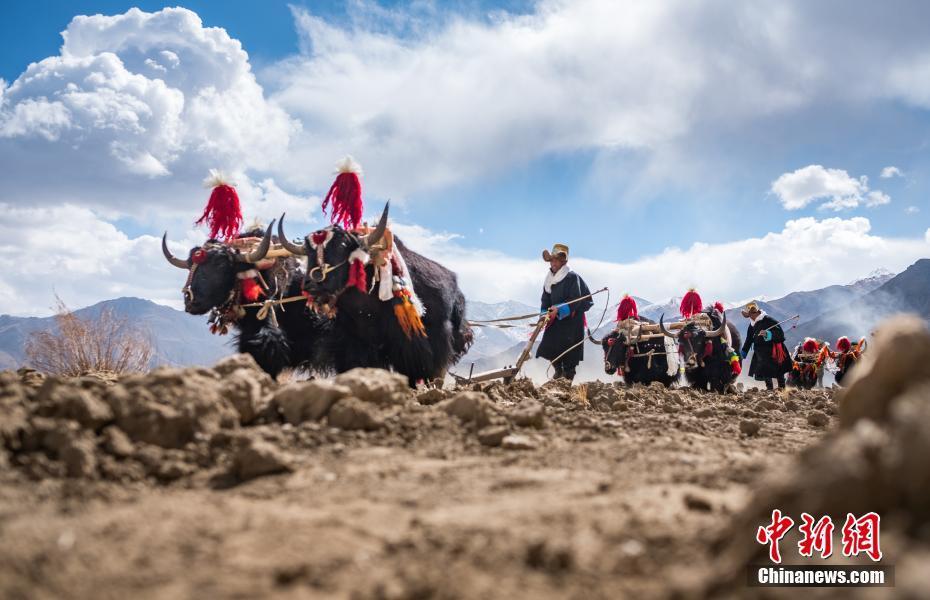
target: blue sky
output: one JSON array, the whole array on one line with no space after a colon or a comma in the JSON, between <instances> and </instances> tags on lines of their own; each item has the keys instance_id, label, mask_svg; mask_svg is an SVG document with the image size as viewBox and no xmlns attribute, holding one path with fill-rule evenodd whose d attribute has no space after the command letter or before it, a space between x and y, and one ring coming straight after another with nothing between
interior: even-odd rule
<instances>
[{"instance_id":1,"label":"blue sky","mask_svg":"<svg viewBox=\"0 0 930 600\"><path fill-rule=\"evenodd\" d=\"M157 254L156 236L169 229L180 253L203 235L191 226L208 195L198 185L210 167L234 173L247 210L266 220L287 209L293 236L323 225L317 204L338 158L351 152L365 167L366 203L372 214L391 198L396 226L410 242L459 271L467 296L482 300L534 300L544 268L537 255L556 240L571 245L574 267L596 283L661 301L696 284L710 296L734 300L850 281L880 267L898 271L930 251L927 147L930 136L930 42L922 29L930 9L920 2L895 2L893 10L863 2L787 2L767 7L717 2L568 0L440 2L188 2L178 11L156 2L57 2L5 4L0 9L0 205L10 216L3 236L23 252L23 272L0 275L0 312L43 314L52 290L23 287L22 274L56 272L56 290L75 306L123 293L176 304L179 281ZM67 243L52 249L48 232Z\"/></svg>"}]
</instances>

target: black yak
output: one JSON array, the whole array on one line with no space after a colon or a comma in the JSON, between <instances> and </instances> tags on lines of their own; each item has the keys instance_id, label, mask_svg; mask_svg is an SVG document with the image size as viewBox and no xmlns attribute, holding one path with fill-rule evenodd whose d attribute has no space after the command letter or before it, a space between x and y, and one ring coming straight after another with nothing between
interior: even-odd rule
<instances>
[{"instance_id":1,"label":"black yak","mask_svg":"<svg viewBox=\"0 0 930 600\"><path fill-rule=\"evenodd\" d=\"M788 374L787 385L809 390L816 386L821 387L826 359L831 355L827 344L812 338L807 338L795 350L792 360L792 369Z\"/></svg>"},{"instance_id":2,"label":"black yak","mask_svg":"<svg viewBox=\"0 0 930 600\"><path fill-rule=\"evenodd\" d=\"M420 381L441 380L450 366L454 365L467 350L472 340L472 332L465 318L465 300L454 273L437 263L409 249L386 229L388 210L386 206L377 228L367 235L332 225L305 237L302 245L289 242L283 234L283 214L278 226L280 242L294 254L305 254L309 260L303 288L309 295L312 306L334 319L330 348L337 373L357 367L391 368L407 377L412 388ZM406 265L411 282L404 282L397 271L400 260ZM401 256L387 257L389 238ZM385 282L384 268L376 268L375 261L387 260L388 275ZM422 312L415 304L422 302ZM413 293L409 290L408 283L412 283ZM385 285L389 296L384 298Z\"/></svg>"},{"instance_id":3,"label":"black yak","mask_svg":"<svg viewBox=\"0 0 930 600\"><path fill-rule=\"evenodd\" d=\"M836 367L835 380L838 385L842 385L842 381L853 367L857 364L866 348L866 342L865 338L861 338L857 344L853 345L847 336L843 336L838 339L837 344L837 352L831 356L834 358Z\"/></svg>"},{"instance_id":4,"label":"black yak","mask_svg":"<svg viewBox=\"0 0 930 600\"><path fill-rule=\"evenodd\" d=\"M701 314L707 314L714 329L709 331L702 328L694 321L687 322L676 334L668 331L664 323L664 314L659 318L660 329L664 335L677 341L681 363L683 364L686 379L692 388L724 393L729 385L734 381L738 373L730 363L734 360L741 362L738 357L734 357L732 349L740 346L741 337L735 327L727 322L725 311L720 320L714 310L708 310ZM732 345L728 347L724 334L728 328Z\"/></svg>"},{"instance_id":5,"label":"black yak","mask_svg":"<svg viewBox=\"0 0 930 600\"><path fill-rule=\"evenodd\" d=\"M167 248L166 233L162 241L163 254L169 263L188 272L188 277L182 292L186 312L197 316L211 312L212 329L217 333L225 333L229 324L236 330L237 351L251 355L262 369L275 378L287 367L323 374L333 369L322 342L331 327L327 320L309 311L299 303L284 304L274 309L278 327L274 325L270 314L264 319L257 318L261 307L242 307L257 299L259 289L266 298L300 296L304 274L295 258L282 256L272 259L266 258L272 241L273 220L265 232L258 247L250 253L243 253L232 245L213 239L190 250L187 260L174 257ZM259 230L242 234L239 238L263 235Z\"/></svg>"},{"instance_id":6,"label":"black yak","mask_svg":"<svg viewBox=\"0 0 930 600\"><path fill-rule=\"evenodd\" d=\"M678 378L678 373L668 374L669 364L663 337L648 337L644 339L636 330L629 330L621 327L606 335L600 342L604 352L605 373L621 375L627 385L638 383L647 385L653 382L659 382L669 388ZM649 319L639 318L640 323L652 323Z\"/></svg>"}]
</instances>

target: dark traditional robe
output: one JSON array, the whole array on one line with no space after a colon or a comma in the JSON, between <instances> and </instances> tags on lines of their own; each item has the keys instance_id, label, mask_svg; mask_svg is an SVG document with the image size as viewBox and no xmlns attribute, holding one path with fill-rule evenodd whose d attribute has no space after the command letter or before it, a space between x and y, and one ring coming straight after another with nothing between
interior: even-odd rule
<instances>
[{"instance_id":1,"label":"dark traditional robe","mask_svg":"<svg viewBox=\"0 0 930 600\"><path fill-rule=\"evenodd\" d=\"M780 377L792 370L792 362L788 350L784 343L785 337L783 330L771 316L764 315L754 324L750 323L742 349L744 354L748 353L750 349L755 348L749 369L749 375L759 381L763 381ZM768 329L772 332L772 337L770 341L766 341L758 335ZM781 363L776 362L774 352L777 347L782 352L783 359Z\"/></svg>"},{"instance_id":2,"label":"dark traditional robe","mask_svg":"<svg viewBox=\"0 0 930 600\"><path fill-rule=\"evenodd\" d=\"M584 313L593 306L593 299L587 298L569 305L570 315L562 319L551 321L538 348L536 356L550 360L554 359L571 347L584 339ZM543 291L541 299L541 313L551 307L590 294L588 287L581 277L571 270L562 280L551 286L551 292ZM560 361L566 368L573 369L583 358L584 344L580 344L568 353Z\"/></svg>"}]
</instances>

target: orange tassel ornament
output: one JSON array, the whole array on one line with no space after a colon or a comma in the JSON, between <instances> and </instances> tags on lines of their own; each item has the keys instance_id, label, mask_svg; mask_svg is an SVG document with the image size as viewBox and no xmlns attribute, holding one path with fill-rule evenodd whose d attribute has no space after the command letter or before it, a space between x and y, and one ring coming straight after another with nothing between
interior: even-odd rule
<instances>
[{"instance_id":1,"label":"orange tassel ornament","mask_svg":"<svg viewBox=\"0 0 930 600\"><path fill-rule=\"evenodd\" d=\"M410 292L407 288L402 288L394 291L393 308L395 316L401 328L409 340L415 335L422 337L426 337L426 333L425 328L415 306L410 299Z\"/></svg>"}]
</instances>

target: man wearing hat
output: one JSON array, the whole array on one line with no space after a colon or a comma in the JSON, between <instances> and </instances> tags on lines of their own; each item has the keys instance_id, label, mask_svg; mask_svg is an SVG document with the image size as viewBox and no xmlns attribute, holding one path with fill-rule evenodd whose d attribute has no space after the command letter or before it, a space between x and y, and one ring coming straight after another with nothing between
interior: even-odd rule
<instances>
[{"instance_id":1,"label":"man wearing hat","mask_svg":"<svg viewBox=\"0 0 930 600\"><path fill-rule=\"evenodd\" d=\"M773 378L780 389L785 387L785 374L792 369L792 362L789 358L788 350L784 343L785 337L783 330L774 319L761 310L756 302L751 302L740 312L744 317L749 319L750 323L742 350L742 354L745 359L750 349L754 348L754 353L750 364L749 375L754 377L758 381L764 381L767 389L774 389Z\"/></svg>"},{"instance_id":2,"label":"man wearing hat","mask_svg":"<svg viewBox=\"0 0 930 600\"><path fill-rule=\"evenodd\" d=\"M569 249L565 244L554 244L552 251L544 250L542 254L543 258L550 266L545 279L541 301L541 312L548 312L549 322L535 356L553 361L554 378L565 378L571 381L575 375L576 368L583 358L583 345L585 322L584 314L593 306L593 300L589 297L571 304L566 303L577 298L590 295L589 289L581 277L570 269L567 264Z\"/></svg>"}]
</instances>

